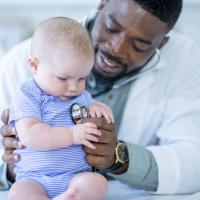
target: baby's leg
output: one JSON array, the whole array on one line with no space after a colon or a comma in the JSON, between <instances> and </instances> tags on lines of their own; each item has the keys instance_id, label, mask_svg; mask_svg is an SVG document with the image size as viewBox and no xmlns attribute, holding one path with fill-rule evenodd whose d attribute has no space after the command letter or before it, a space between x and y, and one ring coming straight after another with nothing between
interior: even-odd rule
<instances>
[{"instance_id":1,"label":"baby's leg","mask_svg":"<svg viewBox=\"0 0 200 200\"><path fill-rule=\"evenodd\" d=\"M11 188L8 194L8 200L43 200L48 200L47 195L42 187L38 182L32 180L28 180L28 179L26 180L20 180L15 182Z\"/></svg>"},{"instance_id":2,"label":"baby's leg","mask_svg":"<svg viewBox=\"0 0 200 200\"><path fill-rule=\"evenodd\" d=\"M107 180L101 174L93 172L82 172L84 173L80 173L73 177L69 185L69 190L73 188L75 188L77 191L77 196L82 200L103 200L107 191Z\"/></svg>"},{"instance_id":3,"label":"baby's leg","mask_svg":"<svg viewBox=\"0 0 200 200\"><path fill-rule=\"evenodd\" d=\"M43 188L38 182L31 180L18 180L20 181L16 181L11 188L8 195L8 200L49 200L46 193ZM78 198L77 195L77 189L75 188L71 188L62 194L58 196L51 200L80 200L79 196Z\"/></svg>"}]
</instances>

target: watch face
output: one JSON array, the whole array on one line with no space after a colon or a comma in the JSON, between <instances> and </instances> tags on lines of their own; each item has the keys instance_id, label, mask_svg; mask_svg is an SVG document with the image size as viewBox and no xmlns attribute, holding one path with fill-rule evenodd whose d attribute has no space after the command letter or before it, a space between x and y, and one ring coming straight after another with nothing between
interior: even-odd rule
<instances>
[{"instance_id":1,"label":"watch face","mask_svg":"<svg viewBox=\"0 0 200 200\"><path fill-rule=\"evenodd\" d=\"M120 143L117 150L118 158L119 158L119 162L124 163L128 162L128 150L126 144L122 143Z\"/></svg>"}]
</instances>

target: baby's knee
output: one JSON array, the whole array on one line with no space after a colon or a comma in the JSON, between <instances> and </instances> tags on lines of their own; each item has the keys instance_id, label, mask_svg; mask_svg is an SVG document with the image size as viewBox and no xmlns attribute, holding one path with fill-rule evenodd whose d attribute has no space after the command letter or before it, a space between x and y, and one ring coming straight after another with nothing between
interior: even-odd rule
<instances>
[{"instance_id":1,"label":"baby's knee","mask_svg":"<svg viewBox=\"0 0 200 200\"><path fill-rule=\"evenodd\" d=\"M102 175L98 173L94 172L92 176L93 176L92 179L91 183L92 182L95 186L96 184L96 186L99 191L99 192L104 193L106 193L108 188L108 184L106 178Z\"/></svg>"},{"instance_id":2,"label":"baby's knee","mask_svg":"<svg viewBox=\"0 0 200 200\"><path fill-rule=\"evenodd\" d=\"M107 191L108 186L107 185L107 181L105 177L98 173L92 172L86 172L78 174L71 180L69 187L73 187L78 188L79 191L81 196L84 196L87 197L82 199L93 200L100 200L104 199L105 195Z\"/></svg>"}]
</instances>

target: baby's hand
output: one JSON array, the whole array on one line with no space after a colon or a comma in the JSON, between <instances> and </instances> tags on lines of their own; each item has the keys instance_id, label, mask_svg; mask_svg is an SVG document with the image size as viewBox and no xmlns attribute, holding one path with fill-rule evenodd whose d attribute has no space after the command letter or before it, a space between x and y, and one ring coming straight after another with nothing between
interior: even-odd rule
<instances>
[{"instance_id":1,"label":"baby's hand","mask_svg":"<svg viewBox=\"0 0 200 200\"><path fill-rule=\"evenodd\" d=\"M98 117L96 118L104 117L107 121L109 123L114 123L114 116L112 110L106 105L100 102L96 101L91 107L90 105L89 112L91 117Z\"/></svg>"},{"instance_id":2,"label":"baby's hand","mask_svg":"<svg viewBox=\"0 0 200 200\"><path fill-rule=\"evenodd\" d=\"M95 149L95 146L90 142L97 142L99 141L98 136L101 136L101 133L98 129L97 131L97 127L94 123L88 122L87 123L74 125L75 126L70 127L70 129L72 133L72 138L73 144L82 144L88 147L88 148Z\"/></svg>"}]
</instances>

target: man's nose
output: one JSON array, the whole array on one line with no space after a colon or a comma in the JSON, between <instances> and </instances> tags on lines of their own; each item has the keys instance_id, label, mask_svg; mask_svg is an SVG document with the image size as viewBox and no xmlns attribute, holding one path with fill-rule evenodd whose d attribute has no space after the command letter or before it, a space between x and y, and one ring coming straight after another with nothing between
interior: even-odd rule
<instances>
[{"instance_id":1,"label":"man's nose","mask_svg":"<svg viewBox=\"0 0 200 200\"><path fill-rule=\"evenodd\" d=\"M127 44L127 40L123 34L119 35L117 35L112 37L110 40L110 41L107 42L105 46L106 46L106 47L112 55L124 58L126 58L127 54L128 47Z\"/></svg>"}]
</instances>

